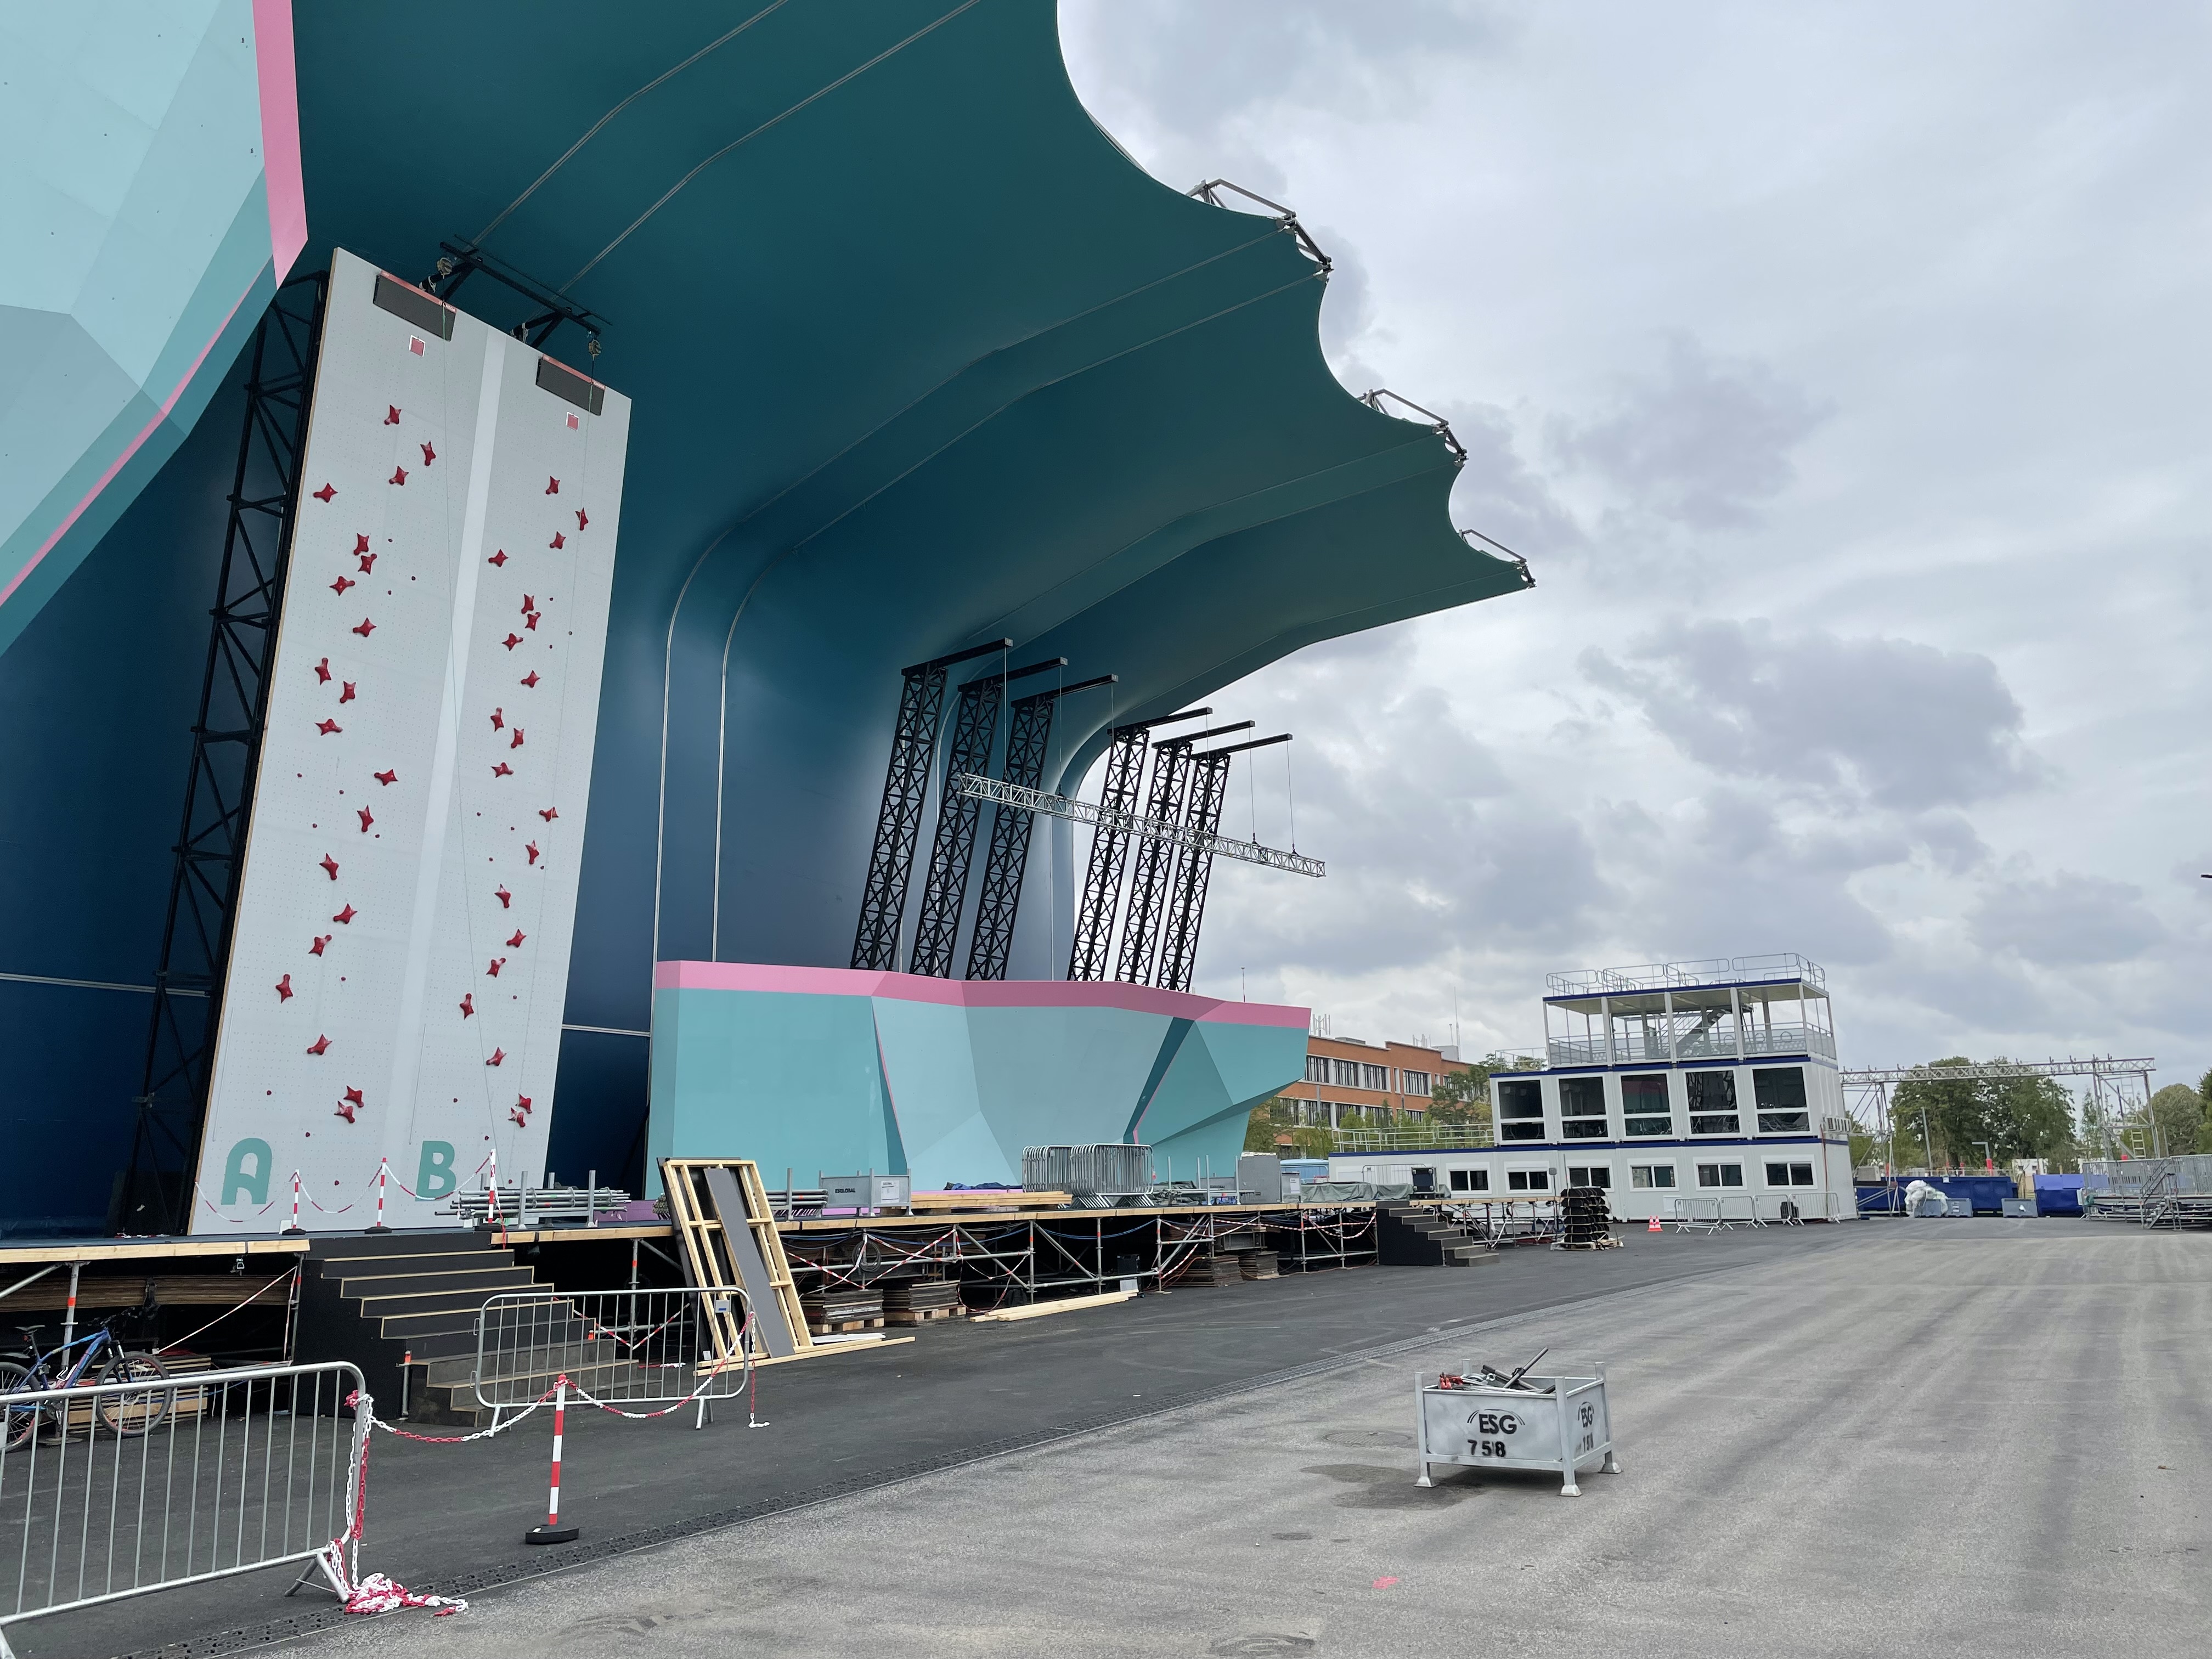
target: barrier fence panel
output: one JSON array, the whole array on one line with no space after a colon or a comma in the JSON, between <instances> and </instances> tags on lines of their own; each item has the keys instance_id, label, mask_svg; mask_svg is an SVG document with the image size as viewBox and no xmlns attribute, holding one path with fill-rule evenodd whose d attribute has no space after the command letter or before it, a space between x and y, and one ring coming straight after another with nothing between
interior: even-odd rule
<instances>
[{"instance_id":1,"label":"barrier fence panel","mask_svg":"<svg viewBox=\"0 0 2212 1659\"><path fill-rule=\"evenodd\" d=\"M288 1564L317 1563L334 1593L356 1583L362 1462L370 1413L349 1408L355 1397L368 1404L361 1372L350 1363L236 1368L172 1379L155 1373L104 1385L16 1390L0 1400L0 1659L9 1654L6 1630L13 1623L179 1585Z\"/></svg>"},{"instance_id":2,"label":"barrier fence panel","mask_svg":"<svg viewBox=\"0 0 2212 1659\"><path fill-rule=\"evenodd\" d=\"M566 1376L573 1393L596 1404L616 1408L699 1401L702 1425L709 1401L738 1397L745 1387L755 1340L745 1297L737 1289L678 1288L573 1291L543 1287L493 1294L479 1310L473 1385L477 1402L495 1413L530 1407Z\"/></svg>"}]
</instances>

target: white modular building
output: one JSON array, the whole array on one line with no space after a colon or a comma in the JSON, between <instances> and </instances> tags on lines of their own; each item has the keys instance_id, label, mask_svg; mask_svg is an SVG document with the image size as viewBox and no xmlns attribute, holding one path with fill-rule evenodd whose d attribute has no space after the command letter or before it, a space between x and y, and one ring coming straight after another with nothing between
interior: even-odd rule
<instances>
[{"instance_id":1,"label":"white modular building","mask_svg":"<svg viewBox=\"0 0 2212 1659\"><path fill-rule=\"evenodd\" d=\"M1817 963L1790 954L1558 973L1547 976L1542 1065L1492 1077L1493 1124L1484 1130L1400 1126L1346 1137L1347 1149L1331 1157L1332 1179L1406 1184L1442 1198L1482 1201L1545 1198L1572 1185L1605 1188L1616 1218L1674 1217L1682 1200L1729 1220L1846 1219L1856 1214L1848 1133L1826 975Z\"/></svg>"}]
</instances>

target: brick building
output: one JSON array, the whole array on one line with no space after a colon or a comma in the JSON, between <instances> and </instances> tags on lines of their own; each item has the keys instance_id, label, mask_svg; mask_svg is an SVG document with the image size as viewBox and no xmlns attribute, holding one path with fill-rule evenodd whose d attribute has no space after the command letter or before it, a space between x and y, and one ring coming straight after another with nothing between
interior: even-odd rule
<instances>
[{"instance_id":1,"label":"brick building","mask_svg":"<svg viewBox=\"0 0 2212 1659\"><path fill-rule=\"evenodd\" d=\"M1345 1108L1366 1108L1371 1120L1417 1125L1424 1119L1433 1086L1449 1073L1470 1072L1474 1067L1458 1059L1456 1050L1392 1042L1375 1045L1358 1039L1313 1036L1309 1038L1305 1079L1283 1091L1278 1098L1294 1108L1299 1122L1334 1127L1345 1119Z\"/></svg>"}]
</instances>

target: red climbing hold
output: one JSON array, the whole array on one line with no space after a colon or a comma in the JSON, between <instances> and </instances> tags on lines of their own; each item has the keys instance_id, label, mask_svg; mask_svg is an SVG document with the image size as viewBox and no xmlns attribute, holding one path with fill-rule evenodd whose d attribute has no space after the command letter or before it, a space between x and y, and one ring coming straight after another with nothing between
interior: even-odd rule
<instances>
[{"instance_id":1,"label":"red climbing hold","mask_svg":"<svg viewBox=\"0 0 2212 1659\"><path fill-rule=\"evenodd\" d=\"M587 527L588 522L587 515L583 509L580 508L575 511L580 532Z\"/></svg>"},{"instance_id":2,"label":"red climbing hold","mask_svg":"<svg viewBox=\"0 0 2212 1659\"><path fill-rule=\"evenodd\" d=\"M356 683L342 682L342 690L338 702L342 704L355 700L357 695Z\"/></svg>"},{"instance_id":3,"label":"red climbing hold","mask_svg":"<svg viewBox=\"0 0 2212 1659\"><path fill-rule=\"evenodd\" d=\"M489 960L486 972L489 976L497 977L504 963L505 957L495 957Z\"/></svg>"},{"instance_id":4,"label":"red climbing hold","mask_svg":"<svg viewBox=\"0 0 2212 1659\"><path fill-rule=\"evenodd\" d=\"M496 707L489 717L491 725L495 731L503 727L503 709Z\"/></svg>"},{"instance_id":5,"label":"red climbing hold","mask_svg":"<svg viewBox=\"0 0 2212 1659\"><path fill-rule=\"evenodd\" d=\"M558 493L560 482L557 477L549 477L549 483L544 493L548 495L554 495Z\"/></svg>"},{"instance_id":6,"label":"red climbing hold","mask_svg":"<svg viewBox=\"0 0 2212 1659\"><path fill-rule=\"evenodd\" d=\"M527 1114L532 1108L532 1098L526 1095L519 1095L515 1109Z\"/></svg>"},{"instance_id":7,"label":"red climbing hold","mask_svg":"<svg viewBox=\"0 0 2212 1659\"><path fill-rule=\"evenodd\" d=\"M541 809L538 814L543 820L549 822L555 820L558 817L557 809L550 807L546 809Z\"/></svg>"},{"instance_id":8,"label":"red climbing hold","mask_svg":"<svg viewBox=\"0 0 2212 1659\"><path fill-rule=\"evenodd\" d=\"M503 550L500 550L489 558L487 562L495 567L501 567L506 562L507 557Z\"/></svg>"},{"instance_id":9,"label":"red climbing hold","mask_svg":"<svg viewBox=\"0 0 2212 1659\"><path fill-rule=\"evenodd\" d=\"M510 908L512 894L502 886L495 890L495 896L499 899L503 909Z\"/></svg>"},{"instance_id":10,"label":"red climbing hold","mask_svg":"<svg viewBox=\"0 0 2212 1659\"><path fill-rule=\"evenodd\" d=\"M373 568L377 555L370 552L362 552L358 555L360 570L364 574L373 574Z\"/></svg>"},{"instance_id":11,"label":"red climbing hold","mask_svg":"<svg viewBox=\"0 0 2212 1659\"><path fill-rule=\"evenodd\" d=\"M325 1053L331 1045L330 1041L326 1035L319 1035L317 1040L304 1051L312 1055L320 1055Z\"/></svg>"},{"instance_id":12,"label":"red climbing hold","mask_svg":"<svg viewBox=\"0 0 2212 1659\"><path fill-rule=\"evenodd\" d=\"M526 615L536 609L536 602L532 596L526 594L523 598L520 608L521 612Z\"/></svg>"},{"instance_id":13,"label":"red climbing hold","mask_svg":"<svg viewBox=\"0 0 2212 1659\"><path fill-rule=\"evenodd\" d=\"M331 921L343 925L349 924L359 912L349 902L341 911L331 917Z\"/></svg>"},{"instance_id":14,"label":"red climbing hold","mask_svg":"<svg viewBox=\"0 0 2212 1659\"><path fill-rule=\"evenodd\" d=\"M540 850L533 841L526 846L528 864L533 866L540 856Z\"/></svg>"},{"instance_id":15,"label":"red climbing hold","mask_svg":"<svg viewBox=\"0 0 2212 1659\"><path fill-rule=\"evenodd\" d=\"M327 657L324 657L316 666L315 671L319 683L327 684L332 677Z\"/></svg>"},{"instance_id":16,"label":"red climbing hold","mask_svg":"<svg viewBox=\"0 0 2212 1659\"><path fill-rule=\"evenodd\" d=\"M375 625L366 617L362 623L349 631L366 639L373 633Z\"/></svg>"},{"instance_id":17,"label":"red climbing hold","mask_svg":"<svg viewBox=\"0 0 2212 1659\"><path fill-rule=\"evenodd\" d=\"M326 719L317 723L317 729L319 733L325 735L341 733L343 729L337 723L331 720Z\"/></svg>"},{"instance_id":18,"label":"red climbing hold","mask_svg":"<svg viewBox=\"0 0 2212 1659\"><path fill-rule=\"evenodd\" d=\"M533 688L539 682L540 677L534 669L520 681L521 684L526 687Z\"/></svg>"},{"instance_id":19,"label":"red climbing hold","mask_svg":"<svg viewBox=\"0 0 2212 1659\"><path fill-rule=\"evenodd\" d=\"M496 764L492 769L495 776L512 775L512 767L502 762Z\"/></svg>"},{"instance_id":20,"label":"red climbing hold","mask_svg":"<svg viewBox=\"0 0 2212 1659\"><path fill-rule=\"evenodd\" d=\"M518 1109L510 1109L509 1119L519 1127L526 1127L527 1120L526 1114Z\"/></svg>"},{"instance_id":21,"label":"red climbing hold","mask_svg":"<svg viewBox=\"0 0 2212 1659\"><path fill-rule=\"evenodd\" d=\"M356 532L356 545L352 551L356 555L367 553L370 550L370 538L366 533Z\"/></svg>"},{"instance_id":22,"label":"red climbing hold","mask_svg":"<svg viewBox=\"0 0 2212 1659\"><path fill-rule=\"evenodd\" d=\"M327 503L332 500L337 493L333 486L326 483L322 489L313 493L314 498Z\"/></svg>"},{"instance_id":23,"label":"red climbing hold","mask_svg":"<svg viewBox=\"0 0 2212 1659\"><path fill-rule=\"evenodd\" d=\"M389 769L371 775L380 784L387 787L396 782L397 779L396 769Z\"/></svg>"},{"instance_id":24,"label":"red climbing hold","mask_svg":"<svg viewBox=\"0 0 2212 1659\"><path fill-rule=\"evenodd\" d=\"M334 1109L334 1114L351 1124L356 1121L356 1113L359 1109L355 1103L349 1102L342 1102Z\"/></svg>"},{"instance_id":25,"label":"red climbing hold","mask_svg":"<svg viewBox=\"0 0 2212 1659\"><path fill-rule=\"evenodd\" d=\"M283 976L274 988L280 999L280 1002L290 1000L295 994L291 986L289 973Z\"/></svg>"},{"instance_id":26,"label":"red climbing hold","mask_svg":"<svg viewBox=\"0 0 2212 1659\"><path fill-rule=\"evenodd\" d=\"M398 424L400 417L400 411L397 406L388 405L386 416L383 423L388 425Z\"/></svg>"},{"instance_id":27,"label":"red climbing hold","mask_svg":"<svg viewBox=\"0 0 2212 1659\"><path fill-rule=\"evenodd\" d=\"M388 482L392 484L404 486L406 481L407 474L404 467L396 467L393 474Z\"/></svg>"},{"instance_id":28,"label":"red climbing hold","mask_svg":"<svg viewBox=\"0 0 2212 1659\"><path fill-rule=\"evenodd\" d=\"M331 585L332 592L341 596L353 586L357 585L352 579L342 575Z\"/></svg>"},{"instance_id":29,"label":"red climbing hold","mask_svg":"<svg viewBox=\"0 0 2212 1659\"><path fill-rule=\"evenodd\" d=\"M363 834L368 832L374 820L369 809L363 807L356 811L361 822L361 830Z\"/></svg>"},{"instance_id":30,"label":"red climbing hold","mask_svg":"<svg viewBox=\"0 0 2212 1659\"><path fill-rule=\"evenodd\" d=\"M462 1017L465 1018L473 1016L472 993L465 994L459 1006Z\"/></svg>"},{"instance_id":31,"label":"red climbing hold","mask_svg":"<svg viewBox=\"0 0 2212 1659\"><path fill-rule=\"evenodd\" d=\"M557 550L565 546L565 536L562 532L556 531L549 544L550 548Z\"/></svg>"},{"instance_id":32,"label":"red climbing hold","mask_svg":"<svg viewBox=\"0 0 2212 1659\"><path fill-rule=\"evenodd\" d=\"M349 1086L343 1092L345 1101L356 1107L365 1106L365 1098L360 1088Z\"/></svg>"},{"instance_id":33,"label":"red climbing hold","mask_svg":"<svg viewBox=\"0 0 2212 1659\"><path fill-rule=\"evenodd\" d=\"M525 943L526 934L519 930L506 943L510 949L519 949Z\"/></svg>"},{"instance_id":34,"label":"red climbing hold","mask_svg":"<svg viewBox=\"0 0 2212 1659\"><path fill-rule=\"evenodd\" d=\"M319 957L323 955L333 936L328 935L313 936L310 947L310 954Z\"/></svg>"},{"instance_id":35,"label":"red climbing hold","mask_svg":"<svg viewBox=\"0 0 2212 1659\"><path fill-rule=\"evenodd\" d=\"M491 1055L486 1059L485 1064L489 1066L499 1066L505 1058L503 1048L495 1048Z\"/></svg>"},{"instance_id":36,"label":"red climbing hold","mask_svg":"<svg viewBox=\"0 0 2212 1659\"><path fill-rule=\"evenodd\" d=\"M427 441L420 445L423 458L423 465L426 468L434 462L436 455L433 446Z\"/></svg>"},{"instance_id":37,"label":"red climbing hold","mask_svg":"<svg viewBox=\"0 0 2212 1659\"><path fill-rule=\"evenodd\" d=\"M502 642L510 652L517 645L523 642L520 635L510 633Z\"/></svg>"},{"instance_id":38,"label":"red climbing hold","mask_svg":"<svg viewBox=\"0 0 2212 1659\"><path fill-rule=\"evenodd\" d=\"M511 750L523 746L525 737L523 729L518 726L514 729L510 746Z\"/></svg>"},{"instance_id":39,"label":"red climbing hold","mask_svg":"<svg viewBox=\"0 0 2212 1659\"><path fill-rule=\"evenodd\" d=\"M527 613L525 619L526 630L535 630L540 619L540 612L533 611Z\"/></svg>"},{"instance_id":40,"label":"red climbing hold","mask_svg":"<svg viewBox=\"0 0 2212 1659\"><path fill-rule=\"evenodd\" d=\"M320 862L320 866L325 870L330 878L334 882L337 879L340 867L334 859L326 854Z\"/></svg>"}]
</instances>

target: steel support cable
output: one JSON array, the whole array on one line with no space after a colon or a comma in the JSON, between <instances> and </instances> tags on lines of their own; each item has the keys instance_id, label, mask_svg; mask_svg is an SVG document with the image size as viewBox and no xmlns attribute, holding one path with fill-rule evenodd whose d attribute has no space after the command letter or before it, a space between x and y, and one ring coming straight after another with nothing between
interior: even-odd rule
<instances>
[{"instance_id":1,"label":"steel support cable","mask_svg":"<svg viewBox=\"0 0 2212 1659\"><path fill-rule=\"evenodd\" d=\"M908 36L760 125L701 161L565 283L558 291L563 294L609 255L702 172L725 156L894 56L975 6L981 0L964 0L959 4Z\"/></svg>"},{"instance_id":2,"label":"steel support cable","mask_svg":"<svg viewBox=\"0 0 2212 1659\"><path fill-rule=\"evenodd\" d=\"M612 106L526 189L496 215L472 240L479 246L603 129L635 102L714 52L787 3L788 0L773 0L771 3L642 86Z\"/></svg>"}]
</instances>

